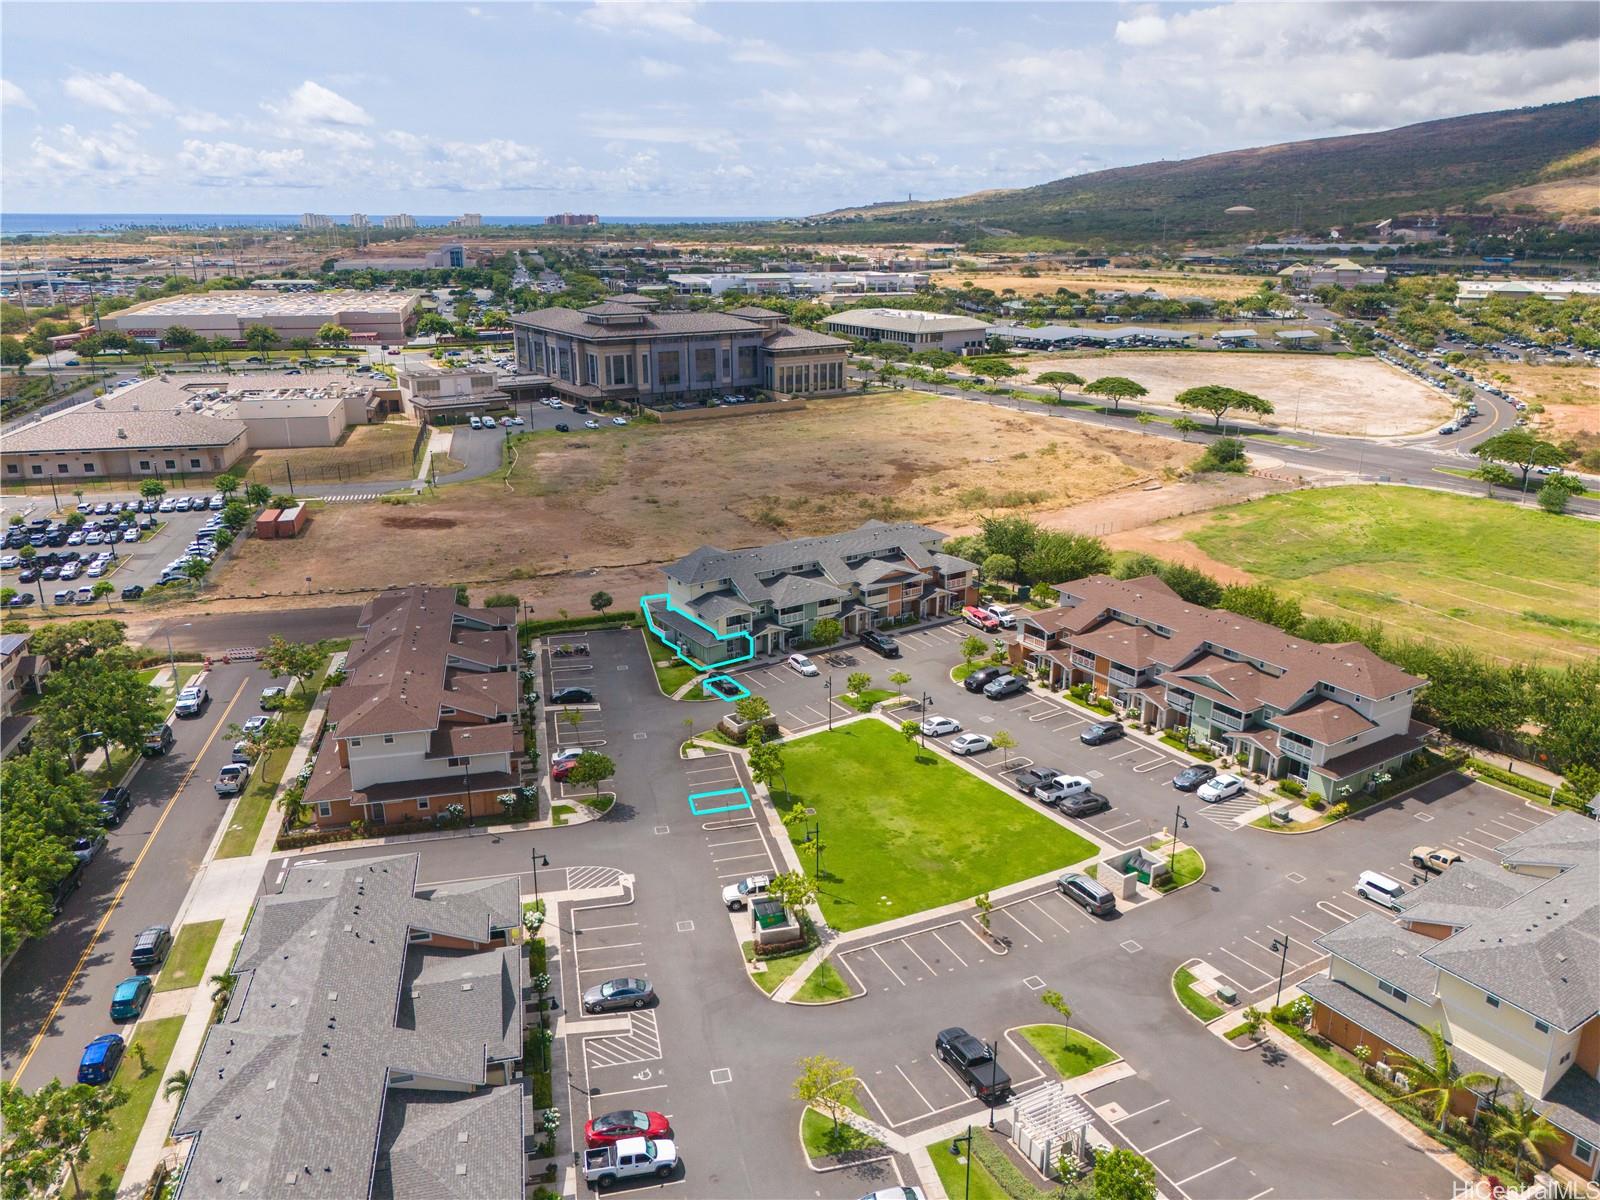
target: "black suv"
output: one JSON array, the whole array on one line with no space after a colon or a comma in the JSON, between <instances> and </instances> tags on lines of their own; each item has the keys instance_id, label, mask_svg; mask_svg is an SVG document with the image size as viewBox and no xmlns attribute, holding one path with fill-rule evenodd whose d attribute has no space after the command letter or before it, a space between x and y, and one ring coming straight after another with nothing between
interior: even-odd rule
<instances>
[{"instance_id":1,"label":"black suv","mask_svg":"<svg viewBox=\"0 0 1600 1200\"><path fill-rule=\"evenodd\" d=\"M161 925L147 927L136 935L130 957L131 966L142 971L157 966L164 962L172 943L172 936L169 927Z\"/></svg>"},{"instance_id":2,"label":"black suv","mask_svg":"<svg viewBox=\"0 0 1600 1200\"><path fill-rule=\"evenodd\" d=\"M1011 673L1009 667L996 667L992 666L978 669L967 676L962 682L965 689L973 693L981 693L988 684L1001 677Z\"/></svg>"},{"instance_id":3,"label":"black suv","mask_svg":"<svg viewBox=\"0 0 1600 1200\"><path fill-rule=\"evenodd\" d=\"M886 658L896 658L900 656L901 652L897 642L891 637L876 630L867 630L860 637L861 644Z\"/></svg>"},{"instance_id":4,"label":"black suv","mask_svg":"<svg viewBox=\"0 0 1600 1200\"><path fill-rule=\"evenodd\" d=\"M106 789L97 802L99 819L102 825L113 828L120 825L131 809L132 803L131 792L125 787L117 786Z\"/></svg>"},{"instance_id":5,"label":"black suv","mask_svg":"<svg viewBox=\"0 0 1600 1200\"><path fill-rule=\"evenodd\" d=\"M549 698L548 703L553 705L594 703L594 695L592 691L586 688L578 687L566 687L555 690Z\"/></svg>"},{"instance_id":6,"label":"black suv","mask_svg":"<svg viewBox=\"0 0 1600 1200\"><path fill-rule=\"evenodd\" d=\"M941 1060L950 1065L971 1091L974 1096L984 1100L1001 1101L1011 1092L1011 1078L1000 1066L987 1045L960 1027L951 1027L939 1032L936 1038L935 1049Z\"/></svg>"},{"instance_id":7,"label":"black suv","mask_svg":"<svg viewBox=\"0 0 1600 1200\"><path fill-rule=\"evenodd\" d=\"M1012 784L1019 791L1027 795L1033 795L1036 789L1061 777L1065 773L1052 768L1035 766L1023 770L1012 776Z\"/></svg>"},{"instance_id":8,"label":"black suv","mask_svg":"<svg viewBox=\"0 0 1600 1200\"><path fill-rule=\"evenodd\" d=\"M1080 734L1080 740L1084 745L1097 746L1122 737L1125 733L1125 728L1120 722L1112 721L1103 721L1090 726Z\"/></svg>"}]
</instances>

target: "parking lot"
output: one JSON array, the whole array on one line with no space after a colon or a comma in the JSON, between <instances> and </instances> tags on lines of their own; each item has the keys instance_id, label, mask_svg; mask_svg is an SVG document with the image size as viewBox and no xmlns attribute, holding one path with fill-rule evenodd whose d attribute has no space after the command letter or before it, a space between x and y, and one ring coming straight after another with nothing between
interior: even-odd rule
<instances>
[{"instance_id":1,"label":"parking lot","mask_svg":"<svg viewBox=\"0 0 1600 1200\"><path fill-rule=\"evenodd\" d=\"M1179 1109L1153 1082L1137 1076L1118 1080L1088 1094L1090 1104L1122 1142L1152 1161L1161 1175L1162 1191L1196 1200L1260 1200L1277 1189L1264 1183L1250 1165L1208 1133L1204 1122Z\"/></svg>"},{"instance_id":2,"label":"parking lot","mask_svg":"<svg viewBox=\"0 0 1600 1200\"><path fill-rule=\"evenodd\" d=\"M148 588L154 584L165 566L184 551L201 525L210 518L211 512L155 513L159 527L136 543L117 542L100 545L85 544L45 548L40 554L76 552L85 562L103 550L113 551L113 568L100 577L116 586L113 601L123 588L135 584ZM6 586L34 593L39 603L49 607L55 606L55 593L94 585L97 580L82 573L69 582L42 578L26 583L20 582L20 568L6 568L0 576Z\"/></svg>"}]
</instances>

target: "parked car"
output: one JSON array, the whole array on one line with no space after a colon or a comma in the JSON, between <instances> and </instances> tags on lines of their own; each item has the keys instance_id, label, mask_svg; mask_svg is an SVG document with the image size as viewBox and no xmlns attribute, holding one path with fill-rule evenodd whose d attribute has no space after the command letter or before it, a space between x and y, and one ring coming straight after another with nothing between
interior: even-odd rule
<instances>
[{"instance_id":1,"label":"parked car","mask_svg":"<svg viewBox=\"0 0 1600 1200\"><path fill-rule=\"evenodd\" d=\"M920 731L923 736L939 738L947 734L960 732L962 727L958 720L944 716L934 715L923 719L920 724Z\"/></svg>"},{"instance_id":2,"label":"parked car","mask_svg":"<svg viewBox=\"0 0 1600 1200\"><path fill-rule=\"evenodd\" d=\"M584 1150L583 1171L585 1180L600 1190L608 1189L620 1181L645 1177L667 1179L678 1167L678 1156L674 1142L669 1139L654 1139L634 1136Z\"/></svg>"},{"instance_id":3,"label":"parked car","mask_svg":"<svg viewBox=\"0 0 1600 1200\"><path fill-rule=\"evenodd\" d=\"M755 875L724 887L721 894L723 902L729 911L743 911L751 900L766 896L770 883L770 878L766 875Z\"/></svg>"},{"instance_id":4,"label":"parked car","mask_svg":"<svg viewBox=\"0 0 1600 1200\"><path fill-rule=\"evenodd\" d=\"M975 606L967 606L962 609L961 617L966 623L985 632L992 632L1000 629L1000 621L985 609Z\"/></svg>"},{"instance_id":5,"label":"parked car","mask_svg":"<svg viewBox=\"0 0 1600 1200\"><path fill-rule=\"evenodd\" d=\"M105 790L97 802L98 815L101 823L108 827L115 827L121 824L131 809L132 803L131 792L126 787L114 786Z\"/></svg>"},{"instance_id":6,"label":"parked car","mask_svg":"<svg viewBox=\"0 0 1600 1200\"><path fill-rule=\"evenodd\" d=\"M124 1053L125 1047L124 1039L118 1034L104 1034L97 1037L86 1046L81 1057L77 1075L77 1083L96 1085L108 1083L116 1072Z\"/></svg>"},{"instance_id":7,"label":"parked car","mask_svg":"<svg viewBox=\"0 0 1600 1200\"><path fill-rule=\"evenodd\" d=\"M819 675L819 670L809 657L802 653L791 653L786 660L786 666L805 677L815 677Z\"/></svg>"},{"instance_id":8,"label":"parked car","mask_svg":"<svg viewBox=\"0 0 1600 1200\"><path fill-rule=\"evenodd\" d=\"M977 733L962 733L953 738L946 748L953 754L963 756L980 753L991 749L993 745L992 739L985 735Z\"/></svg>"},{"instance_id":9,"label":"parked car","mask_svg":"<svg viewBox=\"0 0 1600 1200\"><path fill-rule=\"evenodd\" d=\"M619 416L611 419L611 424L615 426L626 426L630 423L627 419Z\"/></svg>"},{"instance_id":10,"label":"parked car","mask_svg":"<svg viewBox=\"0 0 1600 1200\"><path fill-rule=\"evenodd\" d=\"M242 731L247 738L254 738L261 734L270 724L272 720L271 715L260 714L247 718L242 727Z\"/></svg>"},{"instance_id":11,"label":"parked car","mask_svg":"<svg viewBox=\"0 0 1600 1200\"><path fill-rule=\"evenodd\" d=\"M708 680L703 684L704 688L726 699L732 700L740 698L745 690L735 681L728 678L717 677Z\"/></svg>"},{"instance_id":12,"label":"parked car","mask_svg":"<svg viewBox=\"0 0 1600 1200\"><path fill-rule=\"evenodd\" d=\"M114 990L110 1010L110 1018L115 1021L136 1021L142 1013L153 990L151 979L144 975L136 975L120 982Z\"/></svg>"},{"instance_id":13,"label":"parked car","mask_svg":"<svg viewBox=\"0 0 1600 1200\"><path fill-rule=\"evenodd\" d=\"M1120 722L1112 721L1104 721L1093 724L1080 733L1080 740L1084 745L1096 746L1123 737L1126 731L1124 727Z\"/></svg>"},{"instance_id":14,"label":"parked car","mask_svg":"<svg viewBox=\"0 0 1600 1200\"><path fill-rule=\"evenodd\" d=\"M1079 904L1092 914L1104 916L1116 911L1115 897L1109 890L1089 876L1079 873L1068 873L1058 878L1057 887L1061 894Z\"/></svg>"},{"instance_id":15,"label":"parked car","mask_svg":"<svg viewBox=\"0 0 1600 1200\"><path fill-rule=\"evenodd\" d=\"M1462 862L1462 856L1454 851L1426 846L1413 847L1409 857L1413 866L1421 870L1441 873Z\"/></svg>"},{"instance_id":16,"label":"parked car","mask_svg":"<svg viewBox=\"0 0 1600 1200\"><path fill-rule=\"evenodd\" d=\"M147 732L141 747L141 754L146 757L157 757L165 755L171 748L176 740L171 728L168 724L164 723Z\"/></svg>"},{"instance_id":17,"label":"parked car","mask_svg":"<svg viewBox=\"0 0 1600 1200\"><path fill-rule=\"evenodd\" d=\"M190 684L179 693L174 712L180 717L192 717L201 715L210 702L209 690L202 684Z\"/></svg>"},{"instance_id":18,"label":"parked car","mask_svg":"<svg viewBox=\"0 0 1600 1200\"><path fill-rule=\"evenodd\" d=\"M122 589L120 595L123 600L136 600L143 596L145 590L142 585L133 584L127 586Z\"/></svg>"},{"instance_id":19,"label":"parked car","mask_svg":"<svg viewBox=\"0 0 1600 1200\"><path fill-rule=\"evenodd\" d=\"M1379 872L1363 871L1359 876L1355 890L1358 895L1382 906L1396 911L1400 910L1399 900L1406 894L1405 888L1397 881Z\"/></svg>"},{"instance_id":20,"label":"parked car","mask_svg":"<svg viewBox=\"0 0 1600 1200\"><path fill-rule=\"evenodd\" d=\"M232 796L240 793L248 779L250 771L250 763L233 761L221 767L214 783L214 789L219 796Z\"/></svg>"},{"instance_id":21,"label":"parked car","mask_svg":"<svg viewBox=\"0 0 1600 1200\"><path fill-rule=\"evenodd\" d=\"M1217 775L1217 769L1205 764L1196 764L1185 768L1176 775L1172 781L1172 786L1180 791L1193 792L1203 784Z\"/></svg>"},{"instance_id":22,"label":"parked car","mask_svg":"<svg viewBox=\"0 0 1600 1200\"><path fill-rule=\"evenodd\" d=\"M867 630L861 636L860 641L863 646L887 658L898 658L901 654L900 647L893 637L876 630Z\"/></svg>"},{"instance_id":23,"label":"parked car","mask_svg":"<svg viewBox=\"0 0 1600 1200\"><path fill-rule=\"evenodd\" d=\"M621 1009L640 1009L655 1001L656 997L649 979L630 977L618 977L589 988L582 993L582 1005L586 1013L593 1013Z\"/></svg>"},{"instance_id":24,"label":"parked car","mask_svg":"<svg viewBox=\"0 0 1600 1200\"><path fill-rule=\"evenodd\" d=\"M670 1135L671 1127L668 1118L661 1113L643 1110L623 1110L595 1116L585 1124L585 1141L589 1149L630 1137L661 1138Z\"/></svg>"},{"instance_id":25,"label":"parked car","mask_svg":"<svg viewBox=\"0 0 1600 1200\"><path fill-rule=\"evenodd\" d=\"M1093 789L1091 783L1085 776L1059 775L1049 781L1035 788L1033 792L1034 797L1044 803L1054 805L1068 798L1087 793Z\"/></svg>"},{"instance_id":26,"label":"parked car","mask_svg":"<svg viewBox=\"0 0 1600 1200\"><path fill-rule=\"evenodd\" d=\"M1036 766L1031 766L1016 773L1012 778L1011 782L1016 789L1026 795L1035 795L1038 788L1045 785L1062 776L1063 772L1053 768Z\"/></svg>"},{"instance_id":27,"label":"parked car","mask_svg":"<svg viewBox=\"0 0 1600 1200\"><path fill-rule=\"evenodd\" d=\"M997 620L1002 628L1011 629L1016 627L1015 617L1011 609L1004 605L992 603L981 607Z\"/></svg>"},{"instance_id":28,"label":"parked car","mask_svg":"<svg viewBox=\"0 0 1600 1200\"><path fill-rule=\"evenodd\" d=\"M1223 773L1216 775L1198 788L1196 793L1199 799L1208 803L1220 802L1245 793L1245 782L1232 774Z\"/></svg>"},{"instance_id":29,"label":"parked car","mask_svg":"<svg viewBox=\"0 0 1600 1200\"><path fill-rule=\"evenodd\" d=\"M259 699L260 706L265 709L275 709L281 707L286 698L286 689L281 686L271 686L262 690Z\"/></svg>"},{"instance_id":30,"label":"parked car","mask_svg":"<svg viewBox=\"0 0 1600 1200\"><path fill-rule=\"evenodd\" d=\"M130 963L137 970L144 972L160 966L165 960L172 944L172 935L169 927L162 925L152 925L136 934L130 954Z\"/></svg>"},{"instance_id":31,"label":"parked car","mask_svg":"<svg viewBox=\"0 0 1600 1200\"><path fill-rule=\"evenodd\" d=\"M553 754L550 760L553 765L574 762L585 752L580 746L560 750Z\"/></svg>"},{"instance_id":32,"label":"parked car","mask_svg":"<svg viewBox=\"0 0 1600 1200\"><path fill-rule=\"evenodd\" d=\"M588 429L600 429L600 423L596 420L591 418L584 421L584 427Z\"/></svg>"},{"instance_id":33,"label":"parked car","mask_svg":"<svg viewBox=\"0 0 1600 1200\"><path fill-rule=\"evenodd\" d=\"M549 704L557 705L584 704L594 703L594 693L588 688L574 686L560 688L554 691L549 698Z\"/></svg>"},{"instance_id":34,"label":"parked car","mask_svg":"<svg viewBox=\"0 0 1600 1200\"><path fill-rule=\"evenodd\" d=\"M1011 673L1010 668L1003 666L986 666L973 671L964 678L962 682L965 689L973 693L982 692L992 682Z\"/></svg>"},{"instance_id":35,"label":"parked car","mask_svg":"<svg viewBox=\"0 0 1600 1200\"><path fill-rule=\"evenodd\" d=\"M1015 694L1027 691L1026 681L1020 676L1008 674L994 679L983 688L983 694L991 700L1000 699Z\"/></svg>"},{"instance_id":36,"label":"parked car","mask_svg":"<svg viewBox=\"0 0 1600 1200\"><path fill-rule=\"evenodd\" d=\"M1093 791L1087 791L1063 799L1055 806L1064 815L1079 818L1110 810L1111 805L1107 798Z\"/></svg>"},{"instance_id":37,"label":"parked car","mask_svg":"<svg viewBox=\"0 0 1600 1200\"><path fill-rule=\"evenodd\" d=\"M557 423L554 427L556 432L569 433L570 431L570 426L565 423Z\"/></svg>"},{"instance_id":38,"label":"parked car","mask_svg":"<svg viewBox=\"0 0 1600 1200\"><path fill-rule=\"evenodd\" d=\"M939 1058L951 1067L976 1097L987 1100L1001 1101L1011 1092L1011 1080L1008 1073L1000 1066L987 1045L961 1027L950 1027L939 1032L936 1037L935 1050Z\"/></svg>"}]
</instances>

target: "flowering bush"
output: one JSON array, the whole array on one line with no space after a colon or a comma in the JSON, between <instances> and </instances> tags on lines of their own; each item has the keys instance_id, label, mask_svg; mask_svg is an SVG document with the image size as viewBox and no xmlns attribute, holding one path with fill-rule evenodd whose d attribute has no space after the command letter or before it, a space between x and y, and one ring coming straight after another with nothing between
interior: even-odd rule
<instances>
[{"instance_id":1,"label":"flowering bush","mask_svg":"<svg viewBox=\"0 0 1600 1200\"><path fill-rule=\"evenodd\" d=\"M553 1107L544 1111L541 1121L542 1127L546 1132L553 1133L560 1127L562 1119L559 1111Z\"/></svg>"}]
</instances>

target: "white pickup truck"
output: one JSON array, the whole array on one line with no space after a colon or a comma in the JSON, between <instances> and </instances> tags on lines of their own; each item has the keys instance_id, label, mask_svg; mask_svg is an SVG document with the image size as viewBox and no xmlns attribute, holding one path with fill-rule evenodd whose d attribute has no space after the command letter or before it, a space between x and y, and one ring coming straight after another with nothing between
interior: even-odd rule
<instances>
[{"instance_id":1,"label":"white pickup truck","mask_svg":"<svg viewBox=\"0 0 1600 1200\"><path fill-rule=\"evenodd\" d=\"M585 1151L583 1170L585 1179L594 1189L608 1189L620 1181L651 1176L664 1180L676 1170L678 1159L675 1144L672 1140L631 1137Z\"/></svg>"}]
</instances>

